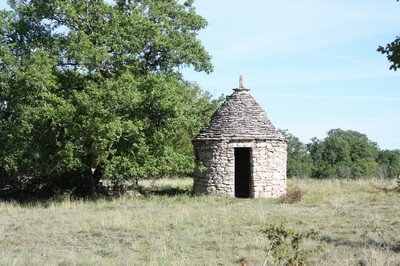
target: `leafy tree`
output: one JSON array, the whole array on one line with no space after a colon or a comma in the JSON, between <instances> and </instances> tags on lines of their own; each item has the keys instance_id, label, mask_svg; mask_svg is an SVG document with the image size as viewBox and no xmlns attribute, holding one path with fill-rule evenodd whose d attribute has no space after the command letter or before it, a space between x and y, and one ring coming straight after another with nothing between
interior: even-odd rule
<instances>
[{"instance_id":1,"label":"leafy tree","mask_svg":"<svg viewBox=\"0 0 400 266\"><path fill-rule=\"evenodd\" d=\"M103 0L9 0L12 11L0 11L0 145L1 183L10 187L14 182L28 184L30 191L48 189L56 187L80 187L83 195L89 193L103 175L118 182L124 179L139 176L151 177L174 173L188 174L193 168L193 160L188 151L184 152L176 144L187 147L189 141L207 122L220 102L211 99L211 95L202 91L197 85L184 80L179 72L181 67L192 67L197 71L212 72L211 58L197 38L197 32L207 25L206 20L196 14L192 0L181 3L177 0L116 0L112 5Z\"/></svg>"},{"instance_id":2,"label":"leafy tree","mask_svg":"<svg viewBox=\"0 0 400 266\"><path fill-rule=\"evenodd\" d=\"M381 177L384 178L398 178L400 175L400 150L380 150L378 153L378 157L377 161L379 165L380 173Z\"/></svg>"},{"instance_id":3,"label":"leafy tree","mask_svg":"<svg viewBox=\"0 0 400 266\"><path fill-rule=\"evenodd\" d=\"M339 138L335 137L331 137L324 140L319 140L315 138L312 139L312 143L308 144L308 149L313 160L312 177L317 178L330 178L343 177L349 178L351 175L351 169L350 150L349 146L347 142Z\"/></svg>"},{"instance_id":4,"label":"leafy tree","mask_svg":"<svg viewBox=\"0 0 400 266\"><path fill-rule=\"evenodd\" d=\"M378 47L377 51L382 53L383 54L387 55L388 61L392 63L392 64L389 69L393 69L395 72L400 66L400 38L398 35L393 42L386 44L386 46L385 47L381 46ZM396 0L398 1L400 0Z\"/></svg>"},{"instance_id":5,"label":"leafy tree","mask_svg":"<svg viewBox=\"0 0 400 266\"><path fill-rule=\"evenodd\" d=\"M288 141L287 154L287 177L298 177L302 178L311 176L312 162L311 158L307 150L306 145L302 143L299 139L290 133L286 130L279 130Z\"/></svg>"},{"instance_id":6,"label":"leafy tree","mask_svg":"<svg viewBox=\"0 0 400 266\"><path fill-rule=\"evenodd\" d=\"M376 160L378 152L378 148L376 143L369 140L365 134L350 130L346 131L339 129L332 129L327 133L327 137L323 140L319 140L315 138L312 139L312 143L308 144L308 148L313 162L312 176L316 178L348 178L352 177L356 178L361 177L368 177L376 175L378 167Z\"/></svg>"}]
</instances>

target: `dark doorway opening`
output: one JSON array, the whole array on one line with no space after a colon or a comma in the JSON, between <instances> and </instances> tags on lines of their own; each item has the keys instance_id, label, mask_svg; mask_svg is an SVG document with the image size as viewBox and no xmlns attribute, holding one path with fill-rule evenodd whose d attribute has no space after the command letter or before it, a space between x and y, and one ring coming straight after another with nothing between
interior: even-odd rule
<instances>
[{"instance_id":1,"label":"dark doorway opening","mask_svg":"<svg viewBox=\"0 0 400 266\"><path fill-rule=\"evenodd\" d=\"M251 160L250 162L251 156L251 148L234 148L235 174L235 197L242 198L249 198L252 196L251 193Z\"/></svg>"}]
</instances>

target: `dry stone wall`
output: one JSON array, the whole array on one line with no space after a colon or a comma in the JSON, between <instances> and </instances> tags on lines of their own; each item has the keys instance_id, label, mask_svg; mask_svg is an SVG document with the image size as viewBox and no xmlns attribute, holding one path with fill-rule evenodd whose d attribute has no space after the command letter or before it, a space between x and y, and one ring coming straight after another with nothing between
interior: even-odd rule
<instances>
[{"instance_id":1,"label":"dry stone wall","mask_svg":"<svg viewBox=\"0 0 400 266\"><path fill-rule=\"evenodd\" d=\"M196 154L196 162L198 166L194 176L194 187L193 192L196 194L214 194L230 196L234 196L235 187L234 180L234 148L244 147L251 148L251 163L252 197L262 198L278 197L286 193L286 141L278 140L263 141L259 140L248 140L234 141L224 140L222 141L216 141L194 142Z\"/></svg>"}]
</instances>

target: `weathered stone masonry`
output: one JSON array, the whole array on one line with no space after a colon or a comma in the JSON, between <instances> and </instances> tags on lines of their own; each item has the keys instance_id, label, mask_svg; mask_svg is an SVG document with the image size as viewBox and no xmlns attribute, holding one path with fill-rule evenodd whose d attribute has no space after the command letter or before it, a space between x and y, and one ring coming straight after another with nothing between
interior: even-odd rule
<instances>
[{"instance_id":1,"label":"weathered stone masonry","mask_svg":"<svg viewBox=\"0 0 400 266\"><path fill-rule=\"evenodd\" d=\"M229 96L212 118L209 126L200 132L198 136L192 140L194 146L197 168L194 175L194 182L193 193L198 194L215 194L231 196L238 196L240 188L235 186L242 185L241 176L236 176L241 170L242 165L239 159L235 158L235 150L241 150L238 148L248 148L244 151L249 153L249 173L244 176L245 180L244 190L249 190L245 197L263 198L278 197L286 193L286 171L287 143L283 136L273 125L263 109L249 93L249 89L244 88L242 76L240 82L240 88L234 89L234 93ZM242 167L247 167L245 161Z\"/></svg>"}]
</instances>

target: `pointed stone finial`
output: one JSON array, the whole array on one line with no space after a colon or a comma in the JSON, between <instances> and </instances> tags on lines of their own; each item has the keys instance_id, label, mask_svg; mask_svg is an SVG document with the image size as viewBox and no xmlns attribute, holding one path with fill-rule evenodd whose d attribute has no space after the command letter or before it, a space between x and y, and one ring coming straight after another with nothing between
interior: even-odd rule
<instances>
[{"instance_id":1,"label":"pointed stone finial","mask_svg":"<svg viewBox=\"0 0 400 266\"><path fill-rule=\"evenodd\" d=\"M240 75L239 82L239 88L232 89L235 91L250 91L250 89L244 87L244 76L242 75Z\"/></svg>"}]
</instances>

